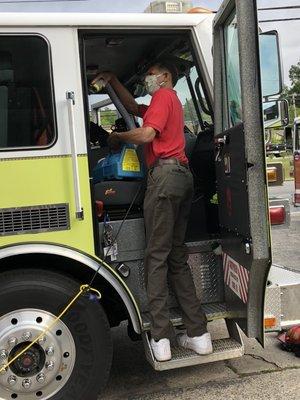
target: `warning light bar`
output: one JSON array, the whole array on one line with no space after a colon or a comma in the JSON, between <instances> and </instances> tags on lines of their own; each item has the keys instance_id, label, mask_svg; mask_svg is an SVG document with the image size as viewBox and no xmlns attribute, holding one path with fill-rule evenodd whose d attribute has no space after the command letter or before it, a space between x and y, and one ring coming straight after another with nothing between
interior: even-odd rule
<instances>
[{"instance_id":1,"label":"warning light bar","mask_svg":"<svg viewBox=\"0 0 300 400\"><path fill-rule=\"evenodd\" d=\"M270 220L272 225L281 225L285 223L286 215L284 204L279 206L270 206L269 210L270 214Z\"/></svg>"},{"instance_id":2,"label":"warning light bar","mask_svg":"<svg viewBox=\"0 0 300 400\"><path fill-rule=\"evenodd\" d=\"M284 172L283 163L279 161L278 162L276 161L277 162L268 163L267 168L267 178L269 186L274 186L283 185L284 181Z\"/></svg>"},{"instance_id":3,"label":"warning light bar","mask_svg":"<svg viewBox=\"0 0 300 400\"><path fill-rule=\"evenodd\" d=\"M267 175L268 183L278 182L277 181L277 168L275 167L267 167Z\"/></svg>"},{"instance_id":4,"label":"warning light bar","mask_svg":"<svg viewBox=\"0 0 300 400\"><path fill-rule=\"evenodd\" d=\"M277 320L276 317L270 316L269 317L265 317L264 320L264 328L266 329L270 329L275 328L277 324Z\"/></svg>"}]
</instances>

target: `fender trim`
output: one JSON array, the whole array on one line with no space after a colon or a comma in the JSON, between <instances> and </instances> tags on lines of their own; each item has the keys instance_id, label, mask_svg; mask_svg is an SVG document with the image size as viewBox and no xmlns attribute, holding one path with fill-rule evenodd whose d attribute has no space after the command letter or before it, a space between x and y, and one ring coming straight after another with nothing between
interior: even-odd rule
<instances>
[{"instance_id":1,"label":"fender trim","mask_svg":"<svg viewBox=\"0 0 300 400\"><path fill-rule=\"evenodd\" d=\"M136 303L131 293L126 291L124 284L118 276L113 270L111 272L102 265L101 261L90 257L90 256L73 249L51 244L38 244L28 244L14 245L0 249L0 260L3 259L15 256L30 254L48 254L60 256L71 259L87 266L95 271L100 267L98 272L104 279L110 283L120 296L124 303L131 319L135 332L139 334L141 333L141 329L142 323L140 314Z\"/></svg>"}]
</instances>

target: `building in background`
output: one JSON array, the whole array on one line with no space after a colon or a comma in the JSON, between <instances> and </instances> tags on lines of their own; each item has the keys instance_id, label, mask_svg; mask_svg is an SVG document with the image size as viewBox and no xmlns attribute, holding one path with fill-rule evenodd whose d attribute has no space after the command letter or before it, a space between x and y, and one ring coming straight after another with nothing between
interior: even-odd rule
<instances>
[{"instance_id":1,"label":"building in background","mask_svg":"<svg viewBox=\"0 0 300 400\"><path fill-rule=\"evenodd\" d=\"M151 2L149 6L146 8L145 12L148 13L184 13L191 9L193 5L192 1L186 0L178 0L168 1L156 0L152 2Z\"/></svg>"}]
</instances>

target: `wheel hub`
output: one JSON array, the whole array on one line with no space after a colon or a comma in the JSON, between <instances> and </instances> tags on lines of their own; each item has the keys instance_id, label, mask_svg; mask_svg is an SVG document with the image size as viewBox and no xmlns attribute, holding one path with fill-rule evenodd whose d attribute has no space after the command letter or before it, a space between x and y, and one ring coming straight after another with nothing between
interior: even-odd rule
<instances>
[{"instance_id":1,"label":"wheel hub","mask_svg":"<svg viewBox=\"0 0 300 400\"><path fill-rule=\"evenodd\" d=\"M0 398L11 398L21 400L28 400L39 399L46 400L62 389L70 377L75 363L76 353L75 344L71 333L66 325L60 320L50 332L49 332L16 360L0 375ZM48 312L35 309L22 309L5 315L0 318L0 366L5 365L21 352L55 320L55 316Z\"/></svg>"},{"instance_id":2,"label":"wheel hub","mask_svg":"<svg viewBox=\"0 0 300 400\"><path fill-rule=\"evenodd\" d=\"M15 361L11 364L10 368L14 374L20 377L31 377L39 373L43 368L45 364L46 359L46 355L44 349L39 344L35 343L31 348L24 353ZM25 349L31 342L25 342L17 345L13 348L8 357L8 361L11 361L14 357Z\"/></svg>"}]
</instances>

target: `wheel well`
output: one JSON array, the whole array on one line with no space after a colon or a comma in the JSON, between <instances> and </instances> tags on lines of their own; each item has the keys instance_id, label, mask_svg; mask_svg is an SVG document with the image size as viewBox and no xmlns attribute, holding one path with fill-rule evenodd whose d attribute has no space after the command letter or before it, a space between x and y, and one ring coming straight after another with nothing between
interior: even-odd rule
<instances>
[{"instance_id":1,"label":"wheel well","mask_svg":"<svg viewBox=\"0 0 300 400\"><path fill-rule=\"evenodd\" d=\"M0 265L0 273L9 270L13 270L29 268L36 268L36 269L53 271L72 278L78 282L78 284L89 284L95 273L95 271L86 265L67 257L50 254L23 254L9 257L1 260ZM130 321L129 315L122 299L113 286L101 276L98 274L93 282L92 286L100 291L102 295L101 305L102 305L105 311L111 327L118 326L120 322L127 319Z\"/></svg>"}]
</instances>

